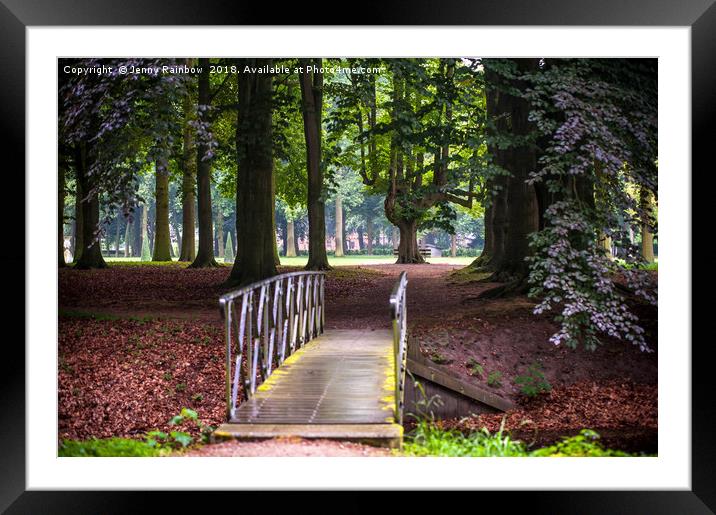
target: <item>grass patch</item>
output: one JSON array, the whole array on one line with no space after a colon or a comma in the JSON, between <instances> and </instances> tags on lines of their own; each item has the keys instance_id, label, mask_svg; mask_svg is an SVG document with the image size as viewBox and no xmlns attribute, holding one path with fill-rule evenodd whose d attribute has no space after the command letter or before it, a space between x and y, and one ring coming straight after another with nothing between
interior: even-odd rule
<instances>
[{"instance_id":1,"label":"grass patch","mask_svg":"<svg viewBox=\"0 0 716 515\"><path fill-rule=\"evenodd\" d=\"M144 441L116 437L107 439L92 439L84 441L68 440L64 440L59 444L58 457L151 457L160 456L166 452Z\"/></svg>"},{"instance_id":2,"label":"grass patch","mask_svg":"<svg viewBox=\"0 0 716 515\"><path fill-rule=\"evenodd\" d=\"M426 421L422 421L406 437L402 454L409 456L482 457L614 457L647 456L645 455L634 455L618 450L604 448L599 441L600 435L593 430L585 429L577 435L563 438L556 444L531 451L520 440L512 440L509 435L504 433L503 428L492 434L485 428L481 430L465 435L459 431L442 429Z\"/></svg>"},{"instance_id":3,"label":"grass patch","mask_svg":"<svg viewBox=\"0 0 716 515\"><path fill-rule=\"evenodd\" d=\"M599 441L600 435L592 430L584 429L578 435L564 438L559 442L550 446L535 450L531 455L538 457L627 457L631 455L622 451L609 449L604 448Z\"/></svg>"},{"instance_id":4,"label":"grass patch","mask_svg":"<svg viewBox=\"0 0 716 515\"><path fill-rule=\"evenodd\" d=\"M492 434L485 428L478 432L474 432L466 436L458 431L440 429L422 420L407 437L403 449L404 454L410 456L438 456L461 457L485 457L504 456L513 457L526 456L527 453L522 442L513 440L507 435L503 435L502 431Z\"/></svg>"},{"instance_id":5,"label":"grass patch","mask_svg":"<svg viewBox=\"0 0 716 515\"><path fill-rule=\"evenodd\" d=\"M391 264L395 263L397 257L386 255L350 255L341 257L337 257L329 255L328 260L330 265L335 267L348 266ZM432 257L426 259L428 263L439 264L467 265L472 262L475 258L467 257ZM286 257L281 256L280 259L282 266L291 266L302 267L306 265L308 256Z\"/></svg>"}]
</instances>

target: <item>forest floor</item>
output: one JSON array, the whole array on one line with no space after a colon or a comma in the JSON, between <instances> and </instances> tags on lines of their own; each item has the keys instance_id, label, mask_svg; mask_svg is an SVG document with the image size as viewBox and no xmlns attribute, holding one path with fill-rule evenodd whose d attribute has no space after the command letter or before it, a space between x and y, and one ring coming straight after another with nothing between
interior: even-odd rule
<instances>
[{"instance_id":1,"label":"forest floor","mask_svg":"<svg viewBox=\"0 0 716 515\"><path fill-rule=\"evenodd\" d=\"M419 344L421 353L454 374L511 399L517 406L505 419L506 426L527 441L534 437L545 441L589 427L611 436L613 445L634 446L635 441L654 447L657 423L656 309L638 308L654 353L643 353L627 343L606 340L595 352L554 346L547 340L558 328L549 315L532 315L533 301L523 296L489 300L476 299L480 292L497 284L464 281L451 273L460 266L443 264L413 265L374 264L362 266L335 268L326 281L326 328L389 328L388 297L401 270L408 271L408 316L411 341ZM217 297L226 291L221 285L229 275L229 267L195 270L176 264L151 265L126 263L91 271L64 269L59 271L59 437L75 439L116 436L139 437L151 429L169 430L168 420L187 406L197 411L204 424L217 425L223 421L224 347ZM376 450L364 446L292 441L277 450L280 443L235 443L206 446L198 455L312 455L323 451L327 455L376 455ZM513 378L525 374L529 366L539 366L553 390L532 400L522 396ZM496 431L502 419L502 414L441 422L446 427L468 431L482 425ZM488 377L499 371L501 379L488 385ZM196 428L182 427L189 432L197 432ZM630 442L619 440L625 434Z\"/></svg>"}]
</instances>

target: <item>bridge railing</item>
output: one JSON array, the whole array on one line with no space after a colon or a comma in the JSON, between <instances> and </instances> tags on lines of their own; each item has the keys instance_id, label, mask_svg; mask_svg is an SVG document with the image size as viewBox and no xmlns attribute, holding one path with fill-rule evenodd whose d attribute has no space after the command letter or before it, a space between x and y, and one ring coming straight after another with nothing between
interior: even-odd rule
<instances>
[{"instance_id":1,"label":"bridge railing","mask_svg":"<svg viewBox=\"0 0 716 515\"><path fill-rule=\"evenodd\" d=\"M226 357L226 391L227 419L233 418L238 405L252 396L256 390L285 359L313 338L323 333L325 322L324 296L325 272L302 271L278 275L246 286L221 296L219 300L225 327Z\"/></svg>"},{"instance_id":2,"label":"bridge railing","mask_svg":"<svg viewBox=\"0 0 716 515\"><path fill-rule=\"evenodd\" d=\"M400 275L394 287L390 297L391 312L393 335L393 348L395 359L395 382L396 386L395 393L395 409L396 421L402 425L404 400L405 380L407 361L407 309L406 302L407 274L404 270Z\"/></svg>"}]
</instances>

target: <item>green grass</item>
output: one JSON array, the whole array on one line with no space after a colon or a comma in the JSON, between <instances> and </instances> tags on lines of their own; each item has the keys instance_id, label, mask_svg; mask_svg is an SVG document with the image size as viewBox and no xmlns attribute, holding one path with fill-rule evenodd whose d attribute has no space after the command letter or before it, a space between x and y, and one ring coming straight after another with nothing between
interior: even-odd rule
<instances>
[{"instance_id":1,"label":"green grass","mask_svg":"<svg viewBox=\"0 0 716 515\"><path fill-rule=\"evenodd\" d=\"M553 445L530 451L520 440L512 440L502 429L492 434L485 428L467 435L455 430L440 429L426 421L422 421L406 437L402 453L408 456L484 457L624 457L635 456L622 451L604 448L599 441L599 434L586 428L577 435L563 438Z\"/></svg>"},{"instance_id":2,"label":"green grass","mask_svg":"<svg viewBox=\"0 0 716 515\"><path fill-rule=\"evenodd\" d=\"M68 440L63 440L60 444L58 451L58 457L148 457L161 456L163 451L143 441L135 440L124 438L111 438L107 439L92 439L84 441Z\"/></svg>"},{"instance_id":3,"label":"green grass","mask_svg":"<svg viewBox=\"0 0 716 515\"><path fill-rule=\"evenodd\" d=\"M396 260L395 256L379 255L350 255L341 257L328 256L329 264L333 266L352 266L386 264L394 264ZM188 263L180 263L174 259L172 262L141 262L139 257L119 258L110 257L105 259L105 261L112 264L119 264L141 266L170 266L174 265L185 266ZM476 258L470 257L433 257L426 260L430 263L441 264L466 265L472 262ZM308 256L287 257L282 256L280 259L282 266L306 266ZM219 265L232 266L231 264L224 264L220 258L216 258Z\"/></svg>"},{"instance_id":4,"label":"green grass","mask_svg":"<svg viewBox=\"0 0 716 515\"><path fill-rule=\"evenodd\" d=\"M640 269L652 271L658 271L658 257L655 257L655 261L652 263L637 266ZM631 269L635 268L635 265L626 263L623 259L615 258L615 262L626 269Z\"/></svg>"},{"instance_id":5,"label":"green grass","mask_svg":"<svg viewBox=\"0 0 716 515\"><path fill-rule=\"evenodd\" d=\"M408 435L403 447L403 453L408 456L437 456L460 457L495 457L499 456L513 457L526 456L527 452L521 442L513 440L507 435L503 435L501 431L491 435L486 429L466 435L454 430L443 430L423 421Z\"/></svg>"}]
</instances>

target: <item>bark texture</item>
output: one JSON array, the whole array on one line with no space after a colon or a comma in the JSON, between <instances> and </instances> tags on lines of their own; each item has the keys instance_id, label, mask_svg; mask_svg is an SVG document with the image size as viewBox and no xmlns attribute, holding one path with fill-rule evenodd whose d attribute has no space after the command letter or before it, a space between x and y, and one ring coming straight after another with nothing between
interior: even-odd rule
<instances>
[{"instance_id":1,"label":"bark texture","mask_svg":"<svg viewBox=\"0 0 716 515\"><path fill-rule=\"evenodd\" d=\"M183 136L182 171L182 227L181 248L179 261L189 262L193 261L196 255L195 227L196 209L196 199L195 195L196 185L196 170L197 160L192 129L189 124L191 109L191 97L187 95L184 101L184 114L185 118Z\"/></svg>"},{"instance_id":2,"label":"bark texture","mask_svg":"<svg viewBox=\"0 0 716 515\"><path fill-rule=\"evenodd\" d=\"M169 173L165 161L157 161L155 173L156 177L155 196L156 200L154 245L152 261L158 262L171 261L171 242L169 228Z\"/></svg>"},{"instance_id":3,"label":"bark texture","mask_svg":"<svg viewBox=\"0 0 716 515\"><path fill-rule=\"evenodd\" d=\"M211 191L211 160L206 157L208 149L205 142L199 140L196 146L198 210L199 232L199 242L197 254L190 267L195 268L218 267L214 256L213 241L213 231ZM198 85L198 104L203 107L209 105L211 101L209 87L209 59L201 58L198 63L202 71L199 76ZM201 108L199 116L206 121L207 115L206 109Z\"/></svg>"},{"instance_id":4,"label":"bark texture","mask_svg":"<svg viewBox=\"0 0 716 515\"><path fill-rule=\"evenodd\" d=\"M313 64L321 67L322 59L300 59L299 62L304 71L299 75L301 91L308 178L308 185L307 202L309 225L309 255L308 262L305 268L309 270L330 270L325 245L325 199L323 193L323 171L321 161L321 145L323 94L323 77L321 73L311 73L307 71L308 65Z\"/></svg>"},{"instance_id":5,"label":"bark texture","mask_svg":"<svg viewBox=\"0 0 716 515\"><path fill-rule=\"evenodd\" d=\"M276 246L274 222L272 124L272 78L270 74L240 73L238 77L238 104L236 140L237 146L236 231L239 242L237 257L228 280L229 285L245 285L277 274L275 259ZM272 59L241 59L239 68L271 66Z\"/></svg>"},{"instance_id":6,"label":"bark texture","mask_svg":"<svg viewBox=\"0 0 716 515\"><path fill-rule=\"evenodd\" d=\"M294 224L293 220L288 220L286 226L286 251L285 253L287 257L296 257L295 244L295 233Z\"/></svg>"},{"instance_id":7,"label":"bark texture","mask_svg":"<svg viewBox=\"0 0 716 515\"><path fill-rule=\"evenodd\" d=\"M339 194L335 200L335 256L340 257L344 256L344 248L343 225L343 210L342 199Z\"/></svg>"},{"instance_id":8,"label":"bark texture","mask_svg":"<svg viewBox=\"0 0 716 515\"><path fill-rule=\"evenodd\" d=\"M99 194L94 188L94 182L92 176L88 174L90 153L85 143L77 146L76 157L76 167L78 178L84 197L81 202L82 220L82 234L83 248L82 253L74 268L81 269L104 268L108 267L101 253L99 233Z\"/></svg>"}]
</instances>

